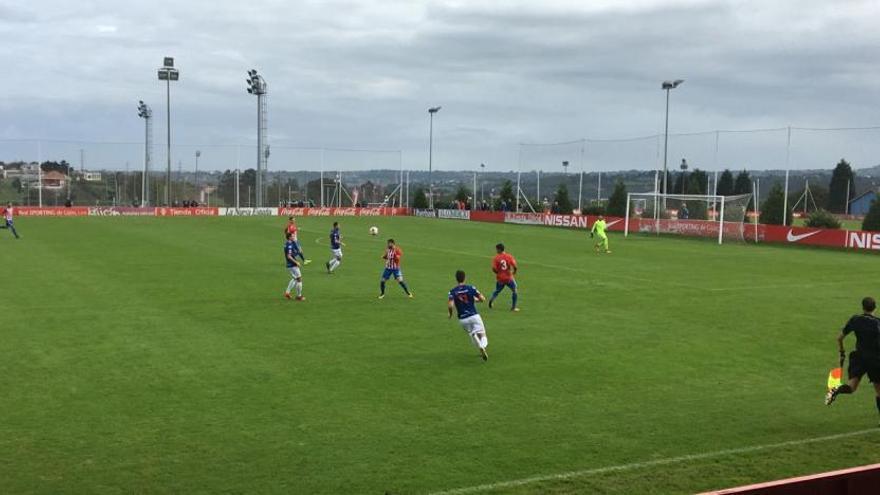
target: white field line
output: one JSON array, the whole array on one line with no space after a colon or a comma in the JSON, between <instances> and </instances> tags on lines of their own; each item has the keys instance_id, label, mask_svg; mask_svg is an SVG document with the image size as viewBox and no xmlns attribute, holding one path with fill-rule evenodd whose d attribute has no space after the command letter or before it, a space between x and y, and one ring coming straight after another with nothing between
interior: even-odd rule
<instances>
[{"instance_id":1,"label":"white field line","mask_svg":"<svg viewBox=\"0 0 880 495\"><path fill-rule=\"evenodd\" d=\"M711 292L738 291L764 290L787 289L794 289L796 288L809 289L822 286L843 285L849 285L853 283L851 280L849 281L838 281L820 282L805 284L788 284L766 285L751 286L729 287L709 288L704 290Z\"/></svg>"},{"instance_id":2,"label":"white field line","mask_svg":"<svg viewBox=\"0 0 880 495\"><path fill-rule=\"evenodd\" d=\"M837 440L880 432L880 429L873 428L845 433L762 445L721 450L697 454L693 454L654 460L611 466L546 475L541 475L514 480L496 482L429 493L429 495L463 495L501 489L517 487L540 482L564 480L608 473L636 470L651 467L667 465L733 455L758 452L762 451L829 441Z\"/></svg>"}]
</instances>

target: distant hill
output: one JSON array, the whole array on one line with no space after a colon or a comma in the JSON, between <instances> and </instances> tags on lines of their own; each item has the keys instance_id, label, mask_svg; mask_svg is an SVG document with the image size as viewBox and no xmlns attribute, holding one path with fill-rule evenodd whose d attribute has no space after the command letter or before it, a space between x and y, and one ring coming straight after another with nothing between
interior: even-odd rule
<instances>
[{"instance_id":1,"label":"distant hill","mask_svg":"<svg viewBox=\"0 0 880 495\"><path fill-rule=\"evenodd\" d=\"M857 176L861 175L862 176L874 178L880 178L880 164L874 166L869 168L864 168L858 169L857 168L855 172Z\"/></svg>"}]
</instances>

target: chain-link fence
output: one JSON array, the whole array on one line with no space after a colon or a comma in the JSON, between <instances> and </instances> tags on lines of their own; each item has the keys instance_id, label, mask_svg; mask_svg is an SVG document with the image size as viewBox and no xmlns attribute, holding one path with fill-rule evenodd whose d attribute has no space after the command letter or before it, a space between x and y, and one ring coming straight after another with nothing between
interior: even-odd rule
<instances>
[{"instance_id":1,"label":"chain-link fence","mask_svg":"<svg viewBox=\"0 0 880 495\"><path fill-rule=\"evenodd\" d=\"M623 181L630 192L642 192L662 188L663 178L655 172L666 166L669 172L667 190L671 193L716 193L721 170L730 169L735 174L747 169L763 198L774 183L788 180L792 204L808 180L811 186L827 187L831 169L843 158L856 170L851 196L876 188L880 161L880 126L874 127L824 128L787 127L770 129L728 130L669 134L667 143L663 134L620 139L582 139L546 144L527 143L486 152L488 156L504 157L482 168L477 160L456 170L435 170L431 178L436 204L446 205L460 198L474 206L525 210L551 208L562 184L575 207L586 208L609 197L617 180ZM120 143L25 139L0 139L0 200L26 205L165 204L256 205L256 145L211 145L175 144L169 154L162 143L153 143L148 173L144 176L145 146L143 142ZM265 206L291 203L339 205L382 203L412 205L419 189L428 189L427 156L410 155L405 165L402 151L312 148L270 143L270 155L262 183ZM692 175L699 170L705 185L693 186Z\"/></svg>"}]
</instances>

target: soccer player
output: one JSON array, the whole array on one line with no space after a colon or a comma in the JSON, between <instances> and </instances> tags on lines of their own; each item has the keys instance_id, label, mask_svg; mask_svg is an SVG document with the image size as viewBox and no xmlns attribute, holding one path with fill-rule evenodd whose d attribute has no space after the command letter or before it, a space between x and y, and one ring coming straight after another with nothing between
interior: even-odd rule
<instances>
[{"instance_id":1,"label":"soccer player","mask_svg":"<svg viewBox=\"0 0 880 495\"><path fill-rule=\"evenodd\" d=\"M874 387L876 394L875 402L879 413L880 411L880 319L874 316L876 305L875 299L866 296L862 301L862 314L851 317L837 338L839 352L842 359L846 355L843 342L847 335L854 332L856 339L856 349L850 353L848 371L849 379L848 383L832 389L827 393L825 400L826 405L831 405L840 394L851 394L856 391L863 376L867 374Z\"/></svg>"},{"instance_id":2,"label":"soccer player","mask_svg":"<svg viewBox=\"0 0 880 495\"><path fill-rule=\"evenodd\" d=\"M414 298L403 278L402 272L400 268L400 264L402 256L402 252L393 239L388 239L386 251L382 257L385 261L385 266L380 283L380 294L378 299L383 299L385 296L386 281L393 276L397 281L409 298Z\"/></svg>"},{"instance_id":3,"label":"soccer player","mask_svg":"<svg viewBox=\"0 0 880 495\"><path fill-rule=\"evenodd\" d=\"M342 241L342 237L339 229L338 222L334 222L329 236L331 252L333 256L326 264L326 267L328 274L332 273L341 263L343 255L341 248L346 245Z\"/></svg>"},{"instance_id":4,"label":"soccer player","mask_svg":"<svg viewBox=\"0 0 880 495\"><path fill-rule=\"evenodd\" d=\"M484 362L488 360L487 348L488 342L486 331L481 317L476 308L475 303L486 301L485 297L473 286L465 284L466 276L464 271L458 270L455 275L458 285L449 291L447 307L450 320L453 315L453 307L456 310L460 325L468 334L474 344L479 350L480 355Z\"/></svg>"},{"instance_id":5,"label":"soccer player","mask_svg":"<svg viewBox=\"0 0 880 495\"><path fill-rule=\"evenodd\" d=\"M302 264L307 264L311 263L311 260L305 258L300 244L298 240L298 228L294 217L290 216L287 224L284 231L285 237L289 234L292 235L292 241L296 244L297 248L298 255L304 263Z\"/></svg>"},{"instance_id":6,"label":"soccer player","mask_svg":"<svg viewBox=\"0 0 880 495\"><path fill-rule=\"evenodd\" d=\"M497 254L493 260L492 270L496 275L496 287L488 303L491 309L495 300L505 287L509 287L512 293L512 302L511 311L518 312L517 303L518 299L517 284L514 277L518 270L518 266L514 257L505 251L505 246L500 242L496 247Z\"/></svg>"},{"instance_id":7,"label":"soccer player","mask_svg":"<svg viewBox=\"0 0 880 495\"><path fill-rule=\"evenodd\" d=\"M605 230L607 226L603 215L600 215L592 227L590 237L593 238L595 233L599 240L595 245L595 249L598 254L600 252L600 248L604 249L604 253L611 253L609 247L608 238Z\"/></svg>"},{"instance_id":8,"label":"soccer player","mask_svg":"<svg viewBox=\"0 0 880 495\"><path fill-rule=\"evenodd\" d=\"M304 302L305 298L302 294L302 278L300 268L300 264L297 260L298 248L297 242L293 241L293 234L287 232L284 248L284 252L286 265L291 277L291 279L284 294L284 298L291 299L291 290L295 290L296 294L295 300Z\"/></svg>"},{"instance_id":9,"label":"soccer player","mask_svg":"<svg viewBox=\"0 0 880 495\"><path fill-rule=\"evenodd\" d=\"M3 212L3 214L5 221L5 225L1 228L9 229L16 239L19 239L20 237L16 230L14 226L13 215L13 209L12 204L13 203L9 202Z\"/></svg>"}]
</instances>

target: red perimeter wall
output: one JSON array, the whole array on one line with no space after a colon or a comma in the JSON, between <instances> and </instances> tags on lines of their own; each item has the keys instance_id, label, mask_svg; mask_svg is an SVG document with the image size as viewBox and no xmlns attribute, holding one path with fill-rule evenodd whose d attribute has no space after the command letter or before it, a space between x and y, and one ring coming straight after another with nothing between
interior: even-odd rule
<instances>
[{"instance_id":1,"label":"red perimeter wall","mask_svg":"<svg viewBox=\"0 0 880 495\"><path fill-rule=\"evenodd\" d=\"M704 493L700 495L869 495L880 494L880 463L861 467L759 484Z\"/></svg>"}]
</instances>

